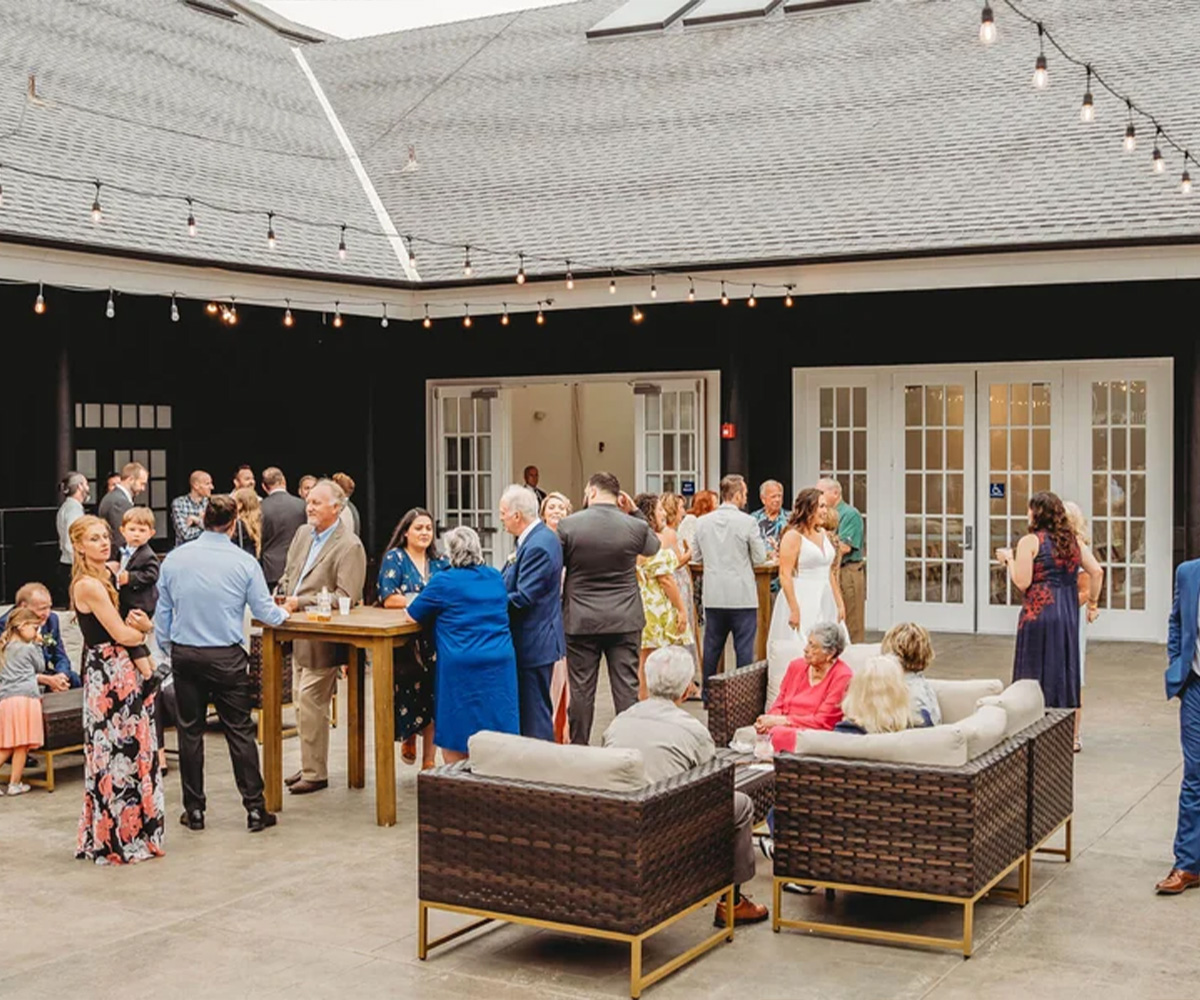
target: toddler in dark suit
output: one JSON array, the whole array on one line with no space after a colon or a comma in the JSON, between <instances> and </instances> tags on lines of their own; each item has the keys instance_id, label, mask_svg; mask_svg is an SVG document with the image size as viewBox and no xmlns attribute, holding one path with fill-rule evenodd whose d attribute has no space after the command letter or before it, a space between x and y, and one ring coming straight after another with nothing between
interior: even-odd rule
<instances>
[{"instance_id":1,"label":"toddler in dark suit","mask_svg":"<svg viewBox=\"0 0 1200 1000\"><path fill-rule=\"evenodd\" d=\"M125 542L119 553L119 559L107 563L118 588L119 613L124 620L133 609L140 609L153 618L158 599L159 559L148 543L157 530L153 512L147 507L132 507L123 514L121 529ZM128 647L128 653L142 677L147 678L154 672L148 647L144 645Z\"/></svg>"}]
</instances>

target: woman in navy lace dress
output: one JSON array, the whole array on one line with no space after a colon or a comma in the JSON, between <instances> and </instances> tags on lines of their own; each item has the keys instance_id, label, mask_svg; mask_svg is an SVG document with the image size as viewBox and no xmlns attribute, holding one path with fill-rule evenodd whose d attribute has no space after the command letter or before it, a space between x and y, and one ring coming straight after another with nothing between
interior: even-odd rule
<instances>
[{"instance_id":1,"label":"woman in navy lace dress","mask_svg":"<svg viewBox=\"0 0 1200 1000\"><path fill-rule=\"evenodd\" d=\"M1038 492L1030 498L1029 515L1030 533L1022 538L1015 551L1004 549L997 550L997 559L1008 566L1011 581L1024 593L1018 627L1012 680L1035 679L1041 684L1047 707L1076 708L1080 705L1080 661L1077 581L1081 563L1080 549L1059 496L1050 492Z\"/></svg>"}]
</instances>

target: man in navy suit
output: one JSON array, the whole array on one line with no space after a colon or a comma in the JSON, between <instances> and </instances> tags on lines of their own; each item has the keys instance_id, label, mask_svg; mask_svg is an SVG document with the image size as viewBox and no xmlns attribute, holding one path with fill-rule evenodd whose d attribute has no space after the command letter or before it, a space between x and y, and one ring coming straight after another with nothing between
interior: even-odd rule
<instances>
[{"instance_id":1,"label":"man in navy suit","mask_svg":"<svg viewBox=\"0 0 1200 1000\"><path fill-rule=\"evenodd\" d=\"M539 520L535 494L524 485L510 485L500 499L499 514L503 527L517 539L516 552L505 567L503 575L508 593L511 627L517 663L521 735L553 741L554 737L550 688L554 663L565 655L565 639L562 614L561 593L563 561L561 545L556 534Z\"/></svg>"},{"instance_id":2,"label":"man in navy suit","mask_svg":"<svg viewBox=\"0 0 1200 1000\"><path fill-rule=\"evenodd\" d=\"M15 607L31 610L37 615L41 622L39 629L45 665L44 671L38 678L38 683L52 690L64 690L68 687L77 688L82 685L81 678L72 668L61 634L58 615L51 610L52 601L49 589L41 582L29 582L20 587L15 595ZM0 617L0 630L6 627L9 611Z\"/></svg>"},{"instance_id":3,"label":"man in navy suit","mask_svg":"<svg viewBox=\"0 0 1200 1000\"><path fill-rule=\"evenodd\" d=\"M1156 885L1159 894L1177 894L1200 884L1200 652L1197 641L1198 618L1200 614L1200 560L1191 560L1180 565L1177 571L1168 635L1168 666L1165 676L1167 698L1180 698L1180 725L1184 767L1179 801L1177 831L1174 845L1175 863L1168 876Z\"/></svg>"}]
</instances>

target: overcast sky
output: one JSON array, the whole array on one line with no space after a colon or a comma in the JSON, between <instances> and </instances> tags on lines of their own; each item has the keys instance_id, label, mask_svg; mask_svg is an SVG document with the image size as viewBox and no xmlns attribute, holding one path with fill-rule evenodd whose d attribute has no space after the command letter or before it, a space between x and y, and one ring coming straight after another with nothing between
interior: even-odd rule
<instances>
[{"instance_id":1,"label":"overcast sky","mask_svg":"<svg viewBox=\"0 0 1200 1000\"><path fill-rule=\"evenodd\" d=\"M560 3L564 0L262 0L266 5L291 20L342 38L352 38L386 33L419 26L460 20Z\"/></svg>"}]
</instances>

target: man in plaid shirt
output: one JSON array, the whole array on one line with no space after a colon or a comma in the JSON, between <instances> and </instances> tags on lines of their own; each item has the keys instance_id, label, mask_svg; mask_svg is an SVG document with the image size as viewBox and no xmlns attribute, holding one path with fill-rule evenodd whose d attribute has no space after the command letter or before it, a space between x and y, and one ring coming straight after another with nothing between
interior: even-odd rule
<instances>
[{"instance_id":1,"label":"man in plaid shirt","mask_svg":"<svg viewBox=\"0 0 1200 1000\"><path fill-rule=\"evenodd\" d=\"M206 472L197 469L189 477L189 493L173 499L171 506L171 517L174 531L175 545L177 547L200 536L203 532L203 516L213 489L212 477Z\"/></svg>"}]
</instances>

